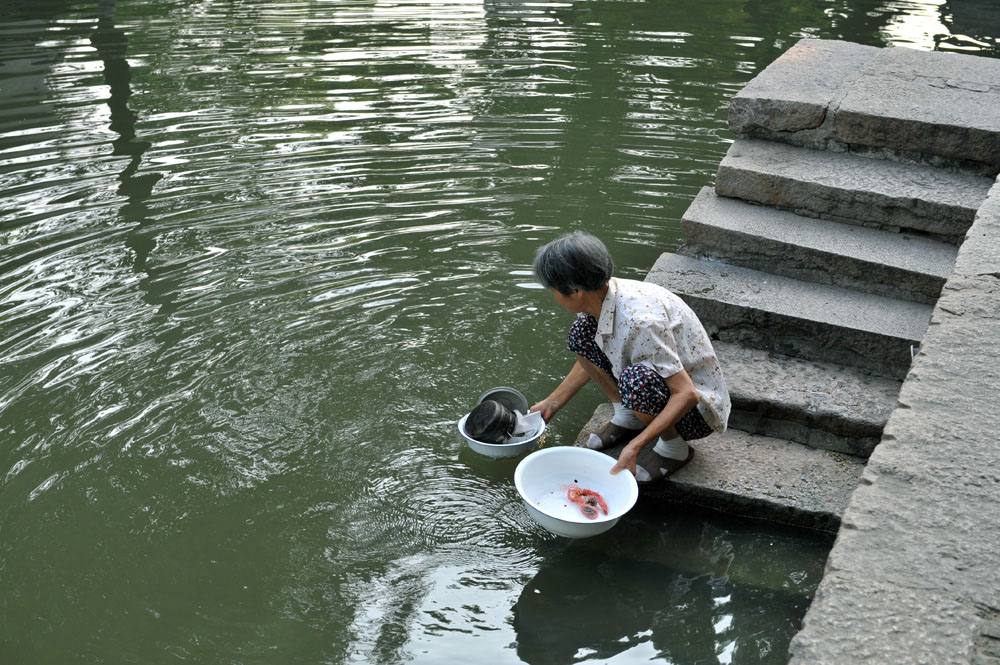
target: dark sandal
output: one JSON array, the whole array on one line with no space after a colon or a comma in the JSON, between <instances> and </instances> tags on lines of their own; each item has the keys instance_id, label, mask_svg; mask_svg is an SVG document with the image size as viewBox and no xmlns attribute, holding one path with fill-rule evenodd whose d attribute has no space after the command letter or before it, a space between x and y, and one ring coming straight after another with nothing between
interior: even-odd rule
<instances>
[{"instance_id":1,"label":"dark sandal","mask_svg":"<svg viewBox=\"0 0 1000 665\"><path fill-rule=\"evenodd\" d=\"M682 460L664 457L652 450L640 466L649 474L649 478L641 481L637 480L638 484L642 485L646 485L658 482L671 476L690 462L693 458L695 454L694 448L689 446L689 452L686 458Z\"/></svg>"},{"instance_id":2,"label":"dark sandal","mask_svg":"<svg viewBox=\"0 0 1000 665\"><path fill-rule=\"evenodd\" d=\"M592 433L584 443L584 447L594 450L601 451L615 446L621 443L629 441L640 433L643 429L630 429L614 424L609 421L596 432Z\"/></svg>"}]
</instances>

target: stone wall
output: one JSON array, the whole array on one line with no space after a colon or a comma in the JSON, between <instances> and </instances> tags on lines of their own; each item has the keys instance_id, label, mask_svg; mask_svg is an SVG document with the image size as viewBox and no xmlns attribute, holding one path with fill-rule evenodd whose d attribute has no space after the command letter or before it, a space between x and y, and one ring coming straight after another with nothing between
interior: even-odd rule
<instances>
[{"instance_id":1,"label":"stone wall","mask_svg":"<svg viewBox=\"0 0 1000 665\"><path fill-rule=\"evenodd\" d=\"M931 323L900 393L899 401L849 503L822 581L802 628L790 646L791 664L906 663L1000 663L1000 402L1000 184L994 185L960 249L954 269L933 312Z\"/></svg>"}]
</instances>

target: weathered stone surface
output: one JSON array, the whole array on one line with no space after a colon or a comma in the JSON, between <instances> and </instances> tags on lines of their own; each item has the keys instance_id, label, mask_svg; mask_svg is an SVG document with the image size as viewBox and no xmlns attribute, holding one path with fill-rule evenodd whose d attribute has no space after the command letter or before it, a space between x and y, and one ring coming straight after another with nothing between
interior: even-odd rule
<instances>
[{"instance_id":1,"label":"weathered stone surface","mask_svg":"<svg viewBox=\"0 0 1000 665\"><path fill-rule=\"evenodd\" d=\"M827 122L830 109L838 103L849 83L857 77L864 66L880 53L877 48L840 41L807 39L799 42L776 60L735 95L730 103L729 124L731 131L738 136L754 136L776 140L786 140L789 133L799 133L795 140L822 144L832 136L832 124Z\"/></svg>"},{"instance_id":2,"label":"weathered stone surface","mask_svg":"<svg viewBox=\"0 0 1000 665\"><path fill-rule=\"evenodd\" d=\"M1000 169L1000 64L998 60L951 53L918 51L906 48L882 49L851 83L836 112L835 127L836 138L843 143L885 147L906 151L914 151L963 160L980 161Z\"/></svg>"},{"instance_id":3,"label":"weathered stone surface","mask_svg":"<svg viewBox=\"0 0 1000 665\"><path fill-rule=\"evenodd\" d=\"M647 276L647 280L661 285L681 296L695 311L710 333L715 332L719 339L789 355L858 367L877 375L901 379L909 368L911 346L919 343L929 319L931 306L805 282L712 261L698 260L676 254L664 253Z\"/></svg>"},{"instance_id":4,"label":"weathered stone surface","mask_svg":"<svg viewBox=\"0 0 1000 665\"><path fill-rule=\"evenodd\" d=\"M717 172L716 191L720 195L787 209L802 215L849 223L874 225L891 229L915 230L936 235L953 242L959 242L971 225L976 212L992 185L992 178L950 172L926 166L873 159L850 154L825 152L770 142L740 139L732 145Z\"/></svg>"},{"instance_id":5,"label":"weathered stone surface","mask_svg":"<svg viewBox=\"0 0 1000 665\"><path fill-rule=\"evenodd\" d=\"M1000 552L997 547L997 526L1000 522L1000 412L997 408L1000 382L1000 281L996 250L1000 241L998 208L990 200L968 233L974 244L962 247L955 271L946 284L914 365L901 390L899 407L893 413L844 516L843 525L828 562L828 569L800 634L791 642L792 663L956 663L983 662L1000 612ZM887 636L884 626L895 628Z\"/></svg>"},{"instance_id":6,"label":"weathered stone surface","mask_svg":"<svg viewBox=\"0 0 1000 665\"><path fill-rule=\"evenodd\" d=\"M790 665L856 664L929 665L969 665L973 649L973 636L980 619L971 608L956 601L948 594L920 591L883 583L876 578L857 573L845 574L831 569L829 565L804 621L804 629L792 639ZM891 550L883 555L891 559Z\"/></svg>"},{"instance_id":7,"label":"weathered stone surface","mask_svg":"<svg viewBox=\"0 0 1000 665\"><path fill-rule=\"evenodd\" d=\"M996 175L1000 162L1000 119L994 111L1000 104L1000 61L952 53L940 53L901 48L879 49L840 41L803 39L755 77L730 103L730 129L739 137L756 138L839 152L857 152L892 160L913 162Z\"/></svg>"},{"instance_id":8,"label":"weathered stone surface","mask_svg":"<svg viewBox=\"0 0 1000 665\"><path fill-rule=\"evenodd\" d=\"M879 295L933 304L954 264L956 250L953 245L922 236L896 233L804 217L789 212L718 196L707 186L701 191L681 219L686 242L677 252L690 256L711 256L731 264L818 283L844 287Z\"/></svg>"},{"instance_id":9,"label":"weathered stone surface","mask_svg":"<svg viewBox=\"0 0 1000 665\"><path fill-rule=\"evenodd\" d=\"M863 461L850 456L819 450L791 442L732 430L692 443L696 450L695 458L669 481L642 488L645 495L723 510L729 513L779 521L788 524L826 530L835 530L842 512L863 468ZM582 445L590 433L596 430L614 414L609 403L599 407L578 437L574 445ZM639 457L640 463L647 459L652 447L647 447ZM607 453L616 457L622 451L619 447Z\"/></svg>"},{"instance_id":10,"label":"weathered stone surface","mask_svg":"<svg viewBox=\"0 0 1000 665\"><path fill-rule=\"evenodd\" d=\"M896 403L900 385L899 381L872 376L845 366L799 359L718 341L714 345L733 404L729 426L742 431L780 438L831 451L867 457L879 440L883 429Z\"/></svg>"},{"instance_id":11,"label":"weathered stone surface","mask_svg":"<svg viewBox=\"0 0 1000 665\"><path fill-rule=\"evenodd\" d=\"M956 273L969 276L982 275L1000 276L1000 180L998 180L977 213L975 223L968 233L960 249L955 268Z\"/></svg>"}]
</instances>

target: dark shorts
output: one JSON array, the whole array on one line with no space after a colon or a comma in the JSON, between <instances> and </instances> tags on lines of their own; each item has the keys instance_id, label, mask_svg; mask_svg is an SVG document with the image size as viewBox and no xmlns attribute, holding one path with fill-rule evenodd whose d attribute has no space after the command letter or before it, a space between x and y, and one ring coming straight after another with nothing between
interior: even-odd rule
<instances>
[{"instance_id":1,"label":"dark shorts","mask_svg":"<svg viewBox=\"0 0 1000 665\"><path fill-rule=\"evenodd\" d=\"M597 320L589 314L583 314L578 317L569 331L567 347L573 352L588 360L615 380L622 398L623 405L628 409L652 416L659 414L667 404L671 394L664 378L646 365L636 364L623 368L621 377L615 377L609 359L598 347L594 339L597 328ZM692 440L706 437L714 432L701 415L696 406L689 411L674 425L683 440Z\"/></svg>"}]
</instances>

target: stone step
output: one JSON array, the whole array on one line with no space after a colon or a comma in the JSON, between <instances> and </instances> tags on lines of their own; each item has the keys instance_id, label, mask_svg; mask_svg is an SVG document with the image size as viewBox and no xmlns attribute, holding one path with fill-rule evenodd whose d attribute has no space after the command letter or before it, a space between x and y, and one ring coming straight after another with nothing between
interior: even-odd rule
<instances>
[{"instance_id":1,"label":"stone step","mask_svg":"<svg viewBox=\"0 0 1000 665\"><path fill-rule=\"evenodd\" d=\"M851 493L857 485L865 463L860 459L775 438L754 435L732 429L691 443L697 453L690 463L666 481L642 488L643 495L707 507L737 515L774 520L787 524L831 531L837 529ZM600 406L578 436L575 445L582 445L589 435L610 419L613 412L609 403ZM643 462L651 452L651 445L640 453L639 462ZM615 458L621 452L621 446L606 452Z\"/></svg>"},{"instance_id":2,"label":"stone step","mask_svg":"<svg viewBox=\"0 0 1000 665\"><path fill-rule=\"evenodd\" d=\"M827 152L767 141L743 139L733 143L719 167L715 191L720 195L789 210L801 215L852 224L926 233L956 244L960 243L992 185L992 178L947 171L927 166L873 159L851 154Z\"/></svg>"},{"instance_id":3,"label":"stone step","mask_svg":"<svg viewBox=\"0 0 1000 665\"><path fill-rule=\"evenodd\" d=\"M691 256L710 256L732 264L813 282L835 285L884 296L933 304L952 269L957 251L953 245L924 236L890 232L804 217L792 213L719 196L707 186L701 191L683 216L682 222L686 243L678 252Z\"/></svg>"},{"instance_id":4,"label":"stone step","mask_svg":"<svg viewBox=\"0 0 1000 665\"><path fill-rule=\"evenodd\" d=\"M927 327L932 309L929 305L887 298L826 285L811 283L709 260L700 260L676 254L663 253L646 278L681 296L699 316L709 333L721 340L801 358L830 362L860 368L875 375L902 380L909 369L912 346L918 345Z\"/></svg>"},{"instance_id":5,"label":"stone step","mask_svg":"<svg viewBox=\"0 0 1000 665\"><path fill-rule=\"evenodd\" d=\"M1000 60L950 53L919 51L901 47L880 49L841 41L803 39L767 67L730 101L729 126L736 136L761 138L828 150L863 152L896 160L919 161L930 164L978 171L985 175L995 175L1000 169L1000 113Z\"/></svg>"},{"instance_id":6,"label":"stone step","mask_svg":"<svg viewBox=\"0 0 1000 665\"><path fill-rule=\"evenodd\" d=\"M810 361L716 340L714 345L732 401L729 427L746 432L784 439L831 451L867 458L878 443L887 420L898 400L900 381L865 374L856 369L831 363Z\"/></svg>"}]
</instances>

